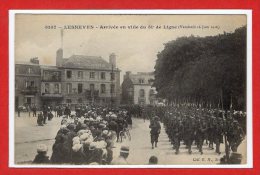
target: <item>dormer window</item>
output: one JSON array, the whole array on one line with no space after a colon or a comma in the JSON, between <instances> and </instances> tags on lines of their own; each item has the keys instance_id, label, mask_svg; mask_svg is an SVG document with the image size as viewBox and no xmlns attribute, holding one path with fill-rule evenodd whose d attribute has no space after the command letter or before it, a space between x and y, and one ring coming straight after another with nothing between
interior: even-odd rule
<instances>
[{"instance_id":1,"label":"dormer window","mask_svg":"<svg viewBox=\"0 0 260 175\"><path fill-rule=\"evenodd\" d=\"M139 83L141 84L144 84L144 79L139 79Z\"/></svg>"},{"instance_id":2,"label":"dormer window","mask_svg":"<svg viewBox=\"0 0 260 175\"><path fill-rule=\"evenodd\" d=\"M32 68L29 67L28 70L28 74L31 74L32 72Z\"/></svg>"}]
</instances>

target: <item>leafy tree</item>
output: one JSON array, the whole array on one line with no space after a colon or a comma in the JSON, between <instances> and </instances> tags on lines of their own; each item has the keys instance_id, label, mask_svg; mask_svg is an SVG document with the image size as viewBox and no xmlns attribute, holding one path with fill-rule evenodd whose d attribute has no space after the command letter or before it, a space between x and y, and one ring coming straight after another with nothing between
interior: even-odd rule
<instances>
[{"instance_id":1,"label":"leafy tree","mask_svg":"<svg viewBox=\"0 0 260 175\"><path fill-rule=\"evenodd\" d=\"M158 53L155 68L155 78L154 85L158 92L158 96L168 99L169 102L176 102L174 101L202 104L211 104L217 107L219 103L222 94L223 97L223 102L225 109L230 108L231 97L234 109L245 109L246 103L245 101L246 97L246 27L235 29L235 33L225 33L217 36L199 37L189 36L191 37L181 37L167 43L162 51Z\"/></svg>"}]
</instances>

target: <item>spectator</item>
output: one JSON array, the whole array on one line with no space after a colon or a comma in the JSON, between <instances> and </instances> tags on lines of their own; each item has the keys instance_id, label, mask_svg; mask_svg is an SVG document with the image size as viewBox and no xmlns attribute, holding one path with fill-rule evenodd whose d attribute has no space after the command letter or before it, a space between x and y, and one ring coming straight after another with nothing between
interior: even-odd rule
<instances>
[{"instance_id":1,"label":"spectator","mask_svg":"<svg viewBox=\"0 0 260 175\"><path fill-rule=\"evenodd\" d=\"M37 153L38 153L35 157L35 159L33 161L34 164L45 164L50 163L49 157L47 156L46 156L48 148L47 147L45 144L41 144L39 145L38 145L37 149Z\"/></svg>"},{"instance_id":2,"label":"spectator","mask_svg":"<svg viewBox=\"0 0 260 175\"><path fill-rule=\"evenodd\" d=\"M149 165L154 165L158 164L158 158L155 156L151 156L149 160Z\"/></svg>"},{"instance_id":3,"label":"spectator","mask_svg":"<svg viewBox=\"0 0 260 175\"><path fill-rule=\"evenodd\" d=\"M129 155L129 147L127 146L121 146L120 155L118 158L112 160L111 164L114 165L128 165L129 163L128 164L127 159Z\"/></svg>"}]
</instances>

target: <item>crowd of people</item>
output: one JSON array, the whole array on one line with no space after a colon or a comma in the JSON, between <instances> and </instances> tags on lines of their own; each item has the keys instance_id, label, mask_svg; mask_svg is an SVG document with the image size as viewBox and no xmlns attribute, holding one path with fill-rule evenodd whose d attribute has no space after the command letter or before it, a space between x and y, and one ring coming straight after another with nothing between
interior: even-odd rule
<instances>
[{"instance_id":1,"label":"crowd of people","mask_svg":"<svg viewBox=\"0 0 260 175\"><path fill-rule=\"evenodd\" d=\"M46 154L38 154L35 159L33 163L41 163L64 164L99 164L103 165L112 164L127 164L125 160L126 158L126 153L129 152L129 148L122 146L120 154L121 155L120 159L112 161L113 159L113 150L114 142L119 142L119 133L133 123L131 117L126 110L114 110L110 108L95 107L87 106L81 107L79 106L75 108L75 112L70 110L70 106L66 106L61 115L59 114L57 115L62 117L61 122L61 126L55 138L55 142L52 148L52 154L50 159L46 159ZM44 112L39 112L38 119L45 115ZM40 148L40 152L44 152ZM42 157L41 159L38 157ZM40 160L44 162L38 161Z\"/></svg>"},{"instance_id":2,"label":"crowd of people","mask_svg":"<svg viewBox=\"0 0 260 175\"><path fill-rule=\"evenodd\" d=\"M206 142L208 149L215 150L216 154L221 154L220 144L225 144L230 152L236 153L238 147L246 136L246 113L239 111L225 111L218 109L212 109L186 105L142 107L136 105L130 106L123 106L115 109L107 107L87 106L80 105L75 107L72 112L70 105L64 106L58 106L53 108L44 105L42 112L39 112L37 122L41 126L45 124L47 119L52 120L52 110L56 111L54 116L61 117L61 126L55 138L55 142L52 148L52 154L50 160L46 155L46 146L40 145L38 152L40 153L35 157L34 163L69 164L128 165L127 159L129 152L129 147L122 146L119 158L113 157L113 153L114 143L119 141L120 138L119 133L126 128L131 128L132 122L132 116L150 120L150 132L152 148L157 147L158 140L161 130L161 126L160 122L162 122L166 132L173 147L175 154L179 154L181 142L185 145L188 153L192 154L193 149L192 145L196 145L199 152L203 155L203 146ZM158 162L157 158L151 157L152 162Z\"/></svg>"}]
</instances>

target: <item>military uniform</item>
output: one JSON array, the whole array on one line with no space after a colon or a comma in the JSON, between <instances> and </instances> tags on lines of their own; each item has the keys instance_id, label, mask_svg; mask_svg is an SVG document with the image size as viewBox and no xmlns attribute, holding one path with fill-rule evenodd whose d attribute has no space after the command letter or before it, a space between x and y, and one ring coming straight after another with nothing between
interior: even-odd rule
<instances>
[{"instance_id":1,"label":"military uniform","mask_svg":"<svg viewBox=\"0 0 260 175\"><path fill-rule=\"evenodd\" d=\"M151 123L149 127L150 129L151 127L150 135L151 133L151 139L152 149L154 148L154 144L155 142L155 147L157 147L158 138L160 133L161 127L159 121L156 119L152 120L151 119Z\"/></svg>"}]
</instances>

